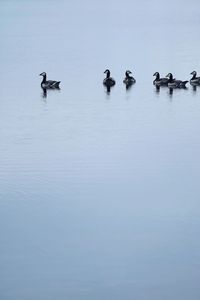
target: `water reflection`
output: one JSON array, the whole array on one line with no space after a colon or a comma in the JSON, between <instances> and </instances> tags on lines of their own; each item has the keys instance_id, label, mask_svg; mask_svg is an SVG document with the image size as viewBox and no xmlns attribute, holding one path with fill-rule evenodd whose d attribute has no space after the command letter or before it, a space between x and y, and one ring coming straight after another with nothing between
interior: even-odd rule
<instances>
[{"instance_id":1,"label":"water reflection","mask_svg":"<svg viewBox=\"0 0 200 300\"><path fill-rule=\"evenodd\" d=\"M188 90L188 88L186 87L177 88L169 87L169 93L168 93L171 98L173 96L174 90L178 91L179 90Z\"/></svg>"},{"instance_id":2,"label":"water reflection","mask_svg":"<svg viewBox=\"0 0 200 300\"><path fill-rule=\"evenodd\" d=\"M41 87L42 91L42 98L46 99L48 95L48 92L51 91L60 91L60 90L59 86L58 88L54 88L48 89Z\"/></svg>"},{"instance_id":3,"label":"water reflection","mask_svg":"<svg viewBox=\"0 0 200 300\"><path fill-rule=\"evenodd\" d=\"M158 94L160 93L160 86L156 85L155 86L155 93Z\"/></svg>"},{"instance_id":4,"label":"water reflection","mask_svg":"<svg viewBox=\"0 0 200 300\"><path fill-rule=\"evenodd\" d=\"M199 84L191 83L190 83L192 87L192 89L195 93L197 90L200 86Z\"/></svg>"},{"instance_id":5,"label":"water reflection","mask_svg":"<svg viewBox=\"0 0 200 300\"><path fill-rule=\"evenodd\" d=\"M169 88L169 95L173 95L174 89L173 88Z\"/></svg>"},{"instance_id":6,"label":"water reflection","mask_svg":"<svg viewBox=\"0 0 200 300\"><path fill-rule=\"evenodd\" d=\"M155 85L155 87L154 91L155 95L159 96L157 95L159 95L161 90L165 90L166 91L167 89L167 93L168 91L170 95L171 94L174 92L170 90L167 86L163 86Z\"/></svg>"},{"instance_id":7,"label":"water reflection","mask_svg":"<svg viewBox=\"0 0 200 300\"><path fill-rule=\"evenodd\" d=\"M130 91L133 85L133 83L127 83L126 85L125 83L126 89L126 91Z\"/></svg>"},{"instance_id":8,"label":"water reflection","mask_svg":"<svg viewBox=\"0 0 200 300\"><path fill-rule=\"evenodd\" d=\"M104 84L107 96L108 95L110 95L111 89L114 88L109 85L106 85Z\"/></svg>"},{"instance_id":9,"label":"water reflection","mask_svg":"<svg viewBox=\"0 0 200 300\"><path fill-rule=\"evenodd\" d=\"M42 97L45 98L47 97L47 89L46 88L42 88L43 92L42 90Z\"/></svg>"},{"instance_id":10,"label":"water reflection","mask_svg":"<svg viewBox=\"0 0 200 300\"><path fill-rule=\"evenodd\" d=\"M192 89L195 93L197 89L197 86L196 85L192 85Z\"/></svg>"}]
</instances>

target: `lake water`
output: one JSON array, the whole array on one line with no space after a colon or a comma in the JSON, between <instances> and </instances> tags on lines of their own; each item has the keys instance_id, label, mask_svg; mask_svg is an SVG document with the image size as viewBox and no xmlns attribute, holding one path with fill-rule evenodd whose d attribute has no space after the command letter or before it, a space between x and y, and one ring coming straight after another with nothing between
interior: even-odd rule
<instances>
[{"instance_id":1,"label":"lake water","mask_svg":"<svg viewBox=\"0 0 200 300\"><path fill-rule=\"evenodd\" d=\"M167 300L200 300L199 280L200 276L200 158L200 88L194 89L188 83L188 89L170 91L166 87L157 92L152 83L154 72L159 71L163 77L171 71L177 79L190 79L193 69L200 73L199 49L200 9L200 0L183 1L133 0L116 1L44 0L37 1L13 0L0 0L0 33L1 41L0 76L1 80L0 103L0 300L7 300L81 300L119 300L123 299L152 300L158 299ZM45 70L50 79L61 80L61 90L48 91L45 96L40 86L41 79L38 75ZM102 84L106 68L111 69L111 74L116 80L116 85L108 94ZM125 69L131 69L137 82L131 89L126 90L123 81Z\"/></svg>"}]
</instances>

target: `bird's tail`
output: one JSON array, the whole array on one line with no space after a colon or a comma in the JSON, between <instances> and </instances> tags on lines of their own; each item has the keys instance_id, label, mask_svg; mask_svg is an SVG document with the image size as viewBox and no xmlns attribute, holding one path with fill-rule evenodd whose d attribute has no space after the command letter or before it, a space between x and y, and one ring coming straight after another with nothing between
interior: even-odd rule
<instances>
[{"instance_id":1,"label":"bird's tail","mask_svg":"<svg viewBox=\"0 0 200 300\"><path fill-rule=\"evenodd\" d=\"M59 88L59 85L61 81L57 81L54 85L55 88Z\"/></svg>"},{"instance_id":2,"label":"bird's tail","mask_svg":"<svg viewBox=\"0 0 200 300\"><path fill-rule=\"evenodd\" d=\"M189 81L187 80L185 81L184 81L181 83L185 86Z\"/></svg>"}]
</instances>

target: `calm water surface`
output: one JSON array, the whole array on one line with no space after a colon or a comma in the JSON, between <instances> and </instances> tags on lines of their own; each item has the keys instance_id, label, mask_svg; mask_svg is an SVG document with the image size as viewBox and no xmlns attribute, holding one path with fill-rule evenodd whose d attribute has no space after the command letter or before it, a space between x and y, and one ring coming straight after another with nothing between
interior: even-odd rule
<instances>
[{"instance_id":1,"label":"calm water surface","mask_svg":"<svg viewBox=\"0 0 200 300\"><path fill-rule=\"evenodd\" d=\"M190 72L194 70L200 73L199 49L200 13L200 1L192 0L186 3L178 0L165 2L154 0L96 1L12 0L0 0L0 33L1 41L0 76L1 80L0 101L0 300L64 300L136 299L141 300L169 299L176 300L200 300L199 280L200 276L200 187L199 183L200 169L200 87L195 90L189 85L187 90L174 90L171 95L167 87L156 91L152 84L154 71L159 71L163 77L170 71L177 78L185 80L190 78ZM37 75L43 71L47 72L50 79L61 80L61 89L44 94L40 87L41 78ZM108 95L102 85L105 68L109 68L117 83ZM131 69L138 82L127 92L123 82L125 69Z\"/></svg>"}]
</instances>

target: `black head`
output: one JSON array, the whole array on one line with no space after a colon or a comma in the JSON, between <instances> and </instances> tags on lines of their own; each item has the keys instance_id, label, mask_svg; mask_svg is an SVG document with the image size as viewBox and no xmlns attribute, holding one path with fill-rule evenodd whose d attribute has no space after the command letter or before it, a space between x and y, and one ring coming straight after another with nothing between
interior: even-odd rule
<instances>
[{"instance_id":1,"label":"black head","mask_svg":"<svg viewBox=\"0 0 200 300\"><path fill-rule=\"evenodd\" d=\"M110 76L110 70L107 69L103 72L106 74L108 75L105 77L109 78Z\"/></svg>"},{"instance_id":2,"label":"black head","mask_svg":"<svg viewBox=\"0 0 200 300\"><path fill-rule=\"evenodd\" d=\"M46 76L46 72L41 72L43 73L39 74L39 76L44 76L42 77Z\"/></svg>"},{"instance_id":3,"label":"black head","mask_svg":"<svg viewBox=\"0 0 200 300\"><path fill-rule=\"evenodd\" d=\"M168 77L170 80L173 79L173 77L172 73L169 73L165 76Z\"/></svg>"},{"instance_id":4,"label":"black head","mask_svg":"<svg viewBox=\"0 0 200 300\"><path fill-rule=\"evenodd\" d=\"M159 72L156 72L152 75L157 77L160 76Z\"/></svg>"},{"instance_id":5,"label":"black head","mask_svg":"<svg viewBox=\"0 0 200 300\"><path fill-rule=\"evenodd\" d=\"M125 75L128 76L133 73L129 70L126 70Z\"/></svg>"},{"instance_id":6,"label":"black head","mask_svg":"<svg viewBox=\"0 0 200 300\"><path fill-rule=\"evenodd\" d=\"M196 76L198 74L196 73L198 72L194 71L190 73L191 75Z\"/></svg>"}]
</instances>

